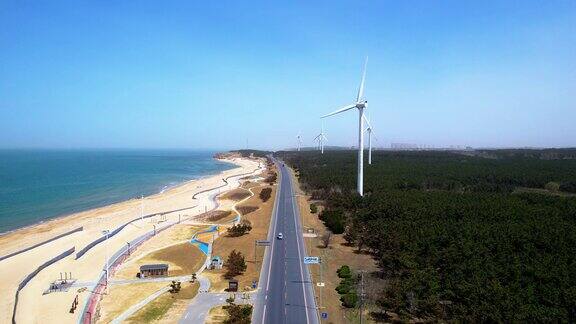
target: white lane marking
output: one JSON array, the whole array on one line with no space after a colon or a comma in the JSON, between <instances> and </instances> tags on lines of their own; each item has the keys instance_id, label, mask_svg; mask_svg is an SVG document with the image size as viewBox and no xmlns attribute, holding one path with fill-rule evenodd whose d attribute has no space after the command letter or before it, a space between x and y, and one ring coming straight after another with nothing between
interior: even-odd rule
<instances>
[{"instance_id":1,"label":"white lane marking","mask_svg":"<svg viewBox=\"0 0 576 324\"><path fill-rule=\"evenodd\" d=\"M267 296L269 288L270 279L272 263L275 243L276 241L275 237L277 222L278 207L280 203L281 197L281 187L282 176L280 171L279 176L276 196L275 199L275 204L273 208L273 219L272 232L267 236L271 237L272 243L270 256L268 260L269 262L265 299L267 300ZM262 323L265 323L266 305L267 305L265 302L262 317Z\"/></svg>"},{"instance_id":2,"label":"white lane marking","mask_svg":"<svg viewBox=\"0 0 576 324\"><path fill-rule=\"evenodd\" d=\"M272 239L271 252L269 262L268 272L267 281L266 290L268 293L270 281L271 269L273 262L273 257L275 248L275 243L276 241L274 237ZM276 217L274 217L274 224L273 229L274 227L274 234L276 231L276 227L277 223L276 221Z\"/></svg>"},{"instance_id":3,"label":"white lane marking","mask_svg":"<svg viewBox=\"0 0 576 324\"><path fill-rule=\"evenodd\" d=\"M301 278L304 300L306 316L307 323L310 323L309 316L308 307L305 288L304 281L304 273L302 265L303 260L301 254L300 247L302 246L300 240L300 235L301 235L298 231L298 227L296 217L296 210L297 206L295 204L294 194L292 184L292 179L288 178L290 185L291 193L291 197L293 209L293 218L296 232L297 244L298 248L299 264L301 272Z\"/></svg>"}]
</instances>

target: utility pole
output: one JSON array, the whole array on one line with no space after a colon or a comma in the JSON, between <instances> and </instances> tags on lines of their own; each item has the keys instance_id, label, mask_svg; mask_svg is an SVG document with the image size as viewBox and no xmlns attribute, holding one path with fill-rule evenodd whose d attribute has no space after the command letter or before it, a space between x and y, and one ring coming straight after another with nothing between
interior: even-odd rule
<instances>
[{"instance_id":1,"label":"utility pole","mask_svg":"<svg viewBox=\"0 0 576 324\"><path fill-rule=\"evenodd\" d=\"M319 265L320 267L320 283L321 283L319 291L320 309L322 308L322 292L324 285L323 279L322 278L322 269L323 265L322 263L322 259L321 257Z\"/></svg>"},{"instance_id":2,"label":"utility pole","mask_svg":"<svg viewBox=\"0 0 576 324\"><path fill-rule=\"evenodd\" d=\"M106 282L106 289L108 288L109 272L109 264L108 249L109 241L108 243L109 235L109 230L104 230L103 233L104 234L106 235L106 242L105 246L106 254L106 278L105 276Z\"/></svg>"},{"instance_id":3,"label":"utility pole","mask_svg":"<svg viewBox=\"0 0 576 324\"><path fill-rule=\"evenodd\" d=\"M362 318L363 312L364 292L364 279L363 281L364 275L364 270L360 271L361 277L361 285L360 304L360 324L364 323L363 322Z\"/></svg>"}]
</instances>

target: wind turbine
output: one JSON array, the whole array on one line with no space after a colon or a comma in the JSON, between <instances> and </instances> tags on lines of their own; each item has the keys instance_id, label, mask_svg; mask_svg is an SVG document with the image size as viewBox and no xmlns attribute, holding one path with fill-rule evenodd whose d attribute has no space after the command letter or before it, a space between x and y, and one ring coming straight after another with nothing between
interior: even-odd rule
<instances>
[{"instance_id":1,"label":"wind turbine","mask_svg":"<svg viewBox=\"0 0 576 324\"><path fill-rule=\"evenodd\" d=\"M368 160L368 164L371 165L372 159L372 136L374 136L374 139L377 139L375 135L371 134L373 133L373 129L370 123L370 119L368 118L364 115L364 118L368 126L366 129L366 131L368 134L368 145L369 149Z\"/></svg>"},{"instance_id":2,"label":"wind turbine","mask_svg":"<svg viewBox=\"0 0 576 324\"><path fill-rule=\"evenodd\" d=\"M300 151L301 149L301 144L302 144L300 132L297 136L297 151Z\"/></svg>"},{"instance_id":3,"label":"wind turbine","mask_svg":"<svg viewBox=\"0 0 576 324\"><path fill-rule=\"evenodd\" d=\"M367 102L364 97L364 88L366 72L366 68L368 60L368 58L366 58L363 69L362 76L357 96L355 103L344 107L321 117L324 118L341 113L354 108L357 108L359 113L359 117L358 121L359 125L358 130L358 169L357 186L357 190L360 196L363 196L363 144L364 138L363 140L364 127L363 123L365 118L364 115L364 109L368 107Z\"/></svg>"},{"instance_id":4,"label":"wind turbine","mask_svg":"<svg viewBox=\"0 0 576 324\"><path fill-rule=\"evenodd\" d=\"M322 123L320 135L319 133L317 136L313 139L318 141L319 149L321 150L321 154L323 154L324 150L324 141L328 141L323 131L323 125Z\"/></svg>"}]
</instances>

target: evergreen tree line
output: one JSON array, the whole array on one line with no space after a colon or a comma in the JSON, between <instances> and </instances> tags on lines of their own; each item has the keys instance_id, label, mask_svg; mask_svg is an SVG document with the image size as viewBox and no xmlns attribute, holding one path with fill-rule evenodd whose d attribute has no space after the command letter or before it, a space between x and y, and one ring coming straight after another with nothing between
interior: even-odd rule
<instances>
[{"instance_id":1,"label":"evergreen tree line","mask_svg":"<svg viewBox=\"0 0 576 324\"><path fill-rule=\"evenodd\" d=\"M359 250L371 253L379 265L381 278L387 283L376 302L384 313L392 312L404 319L415 319L510 322L515 321L576 321L576 198L568 195L514 192L519 187L544 189L551 182L561 184L576 183L576 159L543 159L537 156L499 155L489 158L444 152L373 152L373 164L365 167L365 197L356 194L356 151L330 151L322 155L315 152L280 152L275 154L295 168L305 189L317 199L323 200L326 208L319 216L334 233L343 233L345 239Z\"/></svg>"}]
</instances>

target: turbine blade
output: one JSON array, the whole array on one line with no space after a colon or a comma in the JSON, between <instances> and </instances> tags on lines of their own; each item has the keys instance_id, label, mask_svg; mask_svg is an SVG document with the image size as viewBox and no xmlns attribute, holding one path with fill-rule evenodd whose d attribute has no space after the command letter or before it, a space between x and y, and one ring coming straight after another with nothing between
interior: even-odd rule
<instances>
[{"instance_id":1,"label":"turbine blade","mask_svg":"<svg viewBox=\"0 0 576 324\"><path fill-rule=\"evenodd\" d=\"M354 104L350 105L349 105L342 108L326 115L325 115L320 118L324 118L343 112L349 110L356 107L356 105Z\"/></svg>"},{"instance_id":2,"label":"turbine blade","mask_svg":"<svg viewBox=\"0 0 576 324\"><path fill-rule=\"evenodd\" d=\"M359 88L357 97L356 101L359 102L364 99L364 92L365 80L368 57L366 57L363 69L361 81Z\"/></svg>"},{"instance_id":3,"label":"turbine blade","mask_svg":"<svg viewBox=\"0 0 576 324\"><path fill-rule=\"evenodd\" d=\"M369 120L366 116L367 115L363 115L365 121L368 125L368 128L372 128Z\"/></svg>"}]
</instances>

